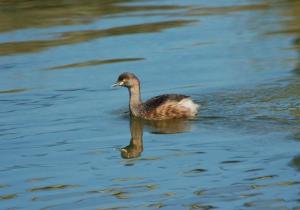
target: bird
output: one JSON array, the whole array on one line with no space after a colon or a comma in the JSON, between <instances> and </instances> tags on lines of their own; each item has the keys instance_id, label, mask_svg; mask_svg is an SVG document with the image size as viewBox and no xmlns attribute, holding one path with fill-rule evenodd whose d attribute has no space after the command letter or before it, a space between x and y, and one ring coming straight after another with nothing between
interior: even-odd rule
<instances>
[{"instance_id":1,"label":"bird","mask_svg":"<svg viewBox=\"0 0 300 210\"><path fill-rule=\"evenodd\" d=\"M111 86L114 87L120 86L125 87L129 90L129 107L131 115L135 117L141 118L147 120L159 120L182 119L196 118L200 105L194 102L190 97L190 96L178 94L165 94L153 97L143 103L141 99L140 81L136 75L130 72L125 72L120 74L116 82Z\"/></svg>"}]
</instances>

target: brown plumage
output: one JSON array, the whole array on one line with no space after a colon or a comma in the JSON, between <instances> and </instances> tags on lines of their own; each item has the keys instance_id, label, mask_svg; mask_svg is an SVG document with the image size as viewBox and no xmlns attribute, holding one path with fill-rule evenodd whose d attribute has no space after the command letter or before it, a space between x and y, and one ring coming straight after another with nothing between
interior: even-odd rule
<instances>
[{"instance_id":1,"label":"brown plumage","mask_svg":"<svg viewBox=\"0 0 300 210\"><path fill-rule=\"evenodd\" d=\"M140 82L138 78L134 74L126 72L120 75L117 81L113 86L120 86L127 87L129 91L130 99L129 105L131 113L134 116L149 120L160 120L184 118L191 118L196 116L199 105L194 103L189 96L176 94L167 94L154 97L150 99L143 103L141 99L140 88Z\"/></svg>"}]
</instances>

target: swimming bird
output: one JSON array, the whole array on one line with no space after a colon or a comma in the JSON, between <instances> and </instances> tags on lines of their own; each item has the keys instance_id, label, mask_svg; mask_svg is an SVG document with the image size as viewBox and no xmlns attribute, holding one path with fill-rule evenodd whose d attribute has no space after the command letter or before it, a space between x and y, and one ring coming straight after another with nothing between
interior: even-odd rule
<instances>
[{"instance_id":1,"label":"swimming bird","mask_svg":"<svg viewBox=\"0 0 300 210\"><path fill-rule=\"evenodd\" d=\"M150 99L144 102L143 103L141 99L140 82L135 74L128 72L120 74L115 84L111 85L114 87L119 86L128 88L129 92L129 106L131 114L136 117L142 118L148 120L163 120L185 118L192 118L196 116L198 112L199 105L193 102L193 101L189 96L177 94L166 94L157 96Z\"/></svg>"}]
</instances>

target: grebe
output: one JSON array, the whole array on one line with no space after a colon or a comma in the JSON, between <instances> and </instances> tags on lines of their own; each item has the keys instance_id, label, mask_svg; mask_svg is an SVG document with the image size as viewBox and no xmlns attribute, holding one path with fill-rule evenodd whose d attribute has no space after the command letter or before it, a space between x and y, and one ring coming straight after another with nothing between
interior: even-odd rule
<instances>
[{"instance_id":1,"label":"grebe","mask_svg":"<svg viewBox=\"0 0 300 210\"><path fill-rule=\"evenodd\" d=\"M192 118L196 116L198 111L199 105L195 103L191 100L189 96L176 94L166 94L157 96L150 99L143 103L141 99L140 86L140 82L138 78L134 74L129 72L126 72L121 74L118 78L117 82L112 87L120 86L128 88L130 97L129 104L130 111L133 116L141 118L148 120L163 120L185 118Z\"/></svg>"}]
</instances>

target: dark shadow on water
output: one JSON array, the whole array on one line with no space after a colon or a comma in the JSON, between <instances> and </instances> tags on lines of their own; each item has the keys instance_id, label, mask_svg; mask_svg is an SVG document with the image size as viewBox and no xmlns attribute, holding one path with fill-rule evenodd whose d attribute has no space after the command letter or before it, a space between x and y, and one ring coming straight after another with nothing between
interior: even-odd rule
<instances>
[{"instance_id":1,"label":"dark shadow on water","mask_svg":"<svg viewBox=\"0 0 300 210\"><path fill-rule=\"evenodd\" d=\"M8 1L4 0L0 0L0 32L7 32L17 30L32 28L45 28L59 26L88 24L92 22L97 18L102 19L108 16L111 16L131 13L144 12L170 11L174 11L184 9L184 6L172 5L156 5L150 6L134 5L128 6L123 3L133 3L140 2L140 0L128 0L125 2L121 0L114 0L98 1L88 0L84 1L76 0L69 1L49 0L40 1L36 0L26 1L14 0Z\"/></svg>"},{"instance_id":2,"label":"dark shadow on water","mask_svg":"<svg viewBox=\"0 0 300 210\"><path fill-rule=\"evenodd\" d=\"M71 69L78 68L83 68L83 67L99 65L110 64L123 62L127 62L140 61L145 59L143 58L113 58L115 59L97 60L91 60L83 62L78 63L66 64L67 65L56 66L45 69L43 70L61 70L68 69L73 68Z\"/></svg>"},{"instance_id":3,"label":"dark shadow on water","mask_svg":"<svg viewBox=\"0 0 300 210\"><path fill-rule=\"evenodd\" d=\"M295 157L294 157L291 162L291 165L299 171L300 171L300 155L299 155Z\"/></svg>"},{"instance_id":4,"label":"dark shadow on water","mask_svg":"<svg viewBox=\"0 0 300 210\"><path fill-rule=\"evenodd\" d=\"M18 88L20 89L15 89L1 90L0 88L0 94L7 94L18 93L23 92L28 90L24 88Z\"/></svg>"},{"instance_id":5,"label":"dark shadow on water","mask_svg":"<svg viewBox=\"0 0 300 210\"><path fill-rule=\"evenodd\" d=\"M0 43L0 56L13 54L20 53L29 53L41 51L46 49L52 47L75 44L83 42L90 41L95 39L102 38L117 36L137 34L144 33L153 33L160 32L164 30L187 25L195 21L188 20L178 19L177 20L165 21L149 23L139 24L124 26L115 27L107 29L99 30L94 30L74 31L61 33L61 35L57 38L52 39L48 40L40 40L26 41L12 42Z\"/></svg>"},{"instance_id":6,"label":"dark shadow on water","mask_svg":"<svg viewBox=\"0 0 300 210\"><path fill-rule=\"evenodd\" d=\"M190 121L184 120L175 120L153 121L149 121L134 117L135 116L130 116L130 129L131 137L129 145L125 147L121 148L120 153L121 151L121 157L125 159L137 158L137 157L141 156L142 153L144 149L143 144L143 131L144 127L152 133L159 134L173 134L185 132L190 131L191 129Z\"/></svg>"}]
</instances>

